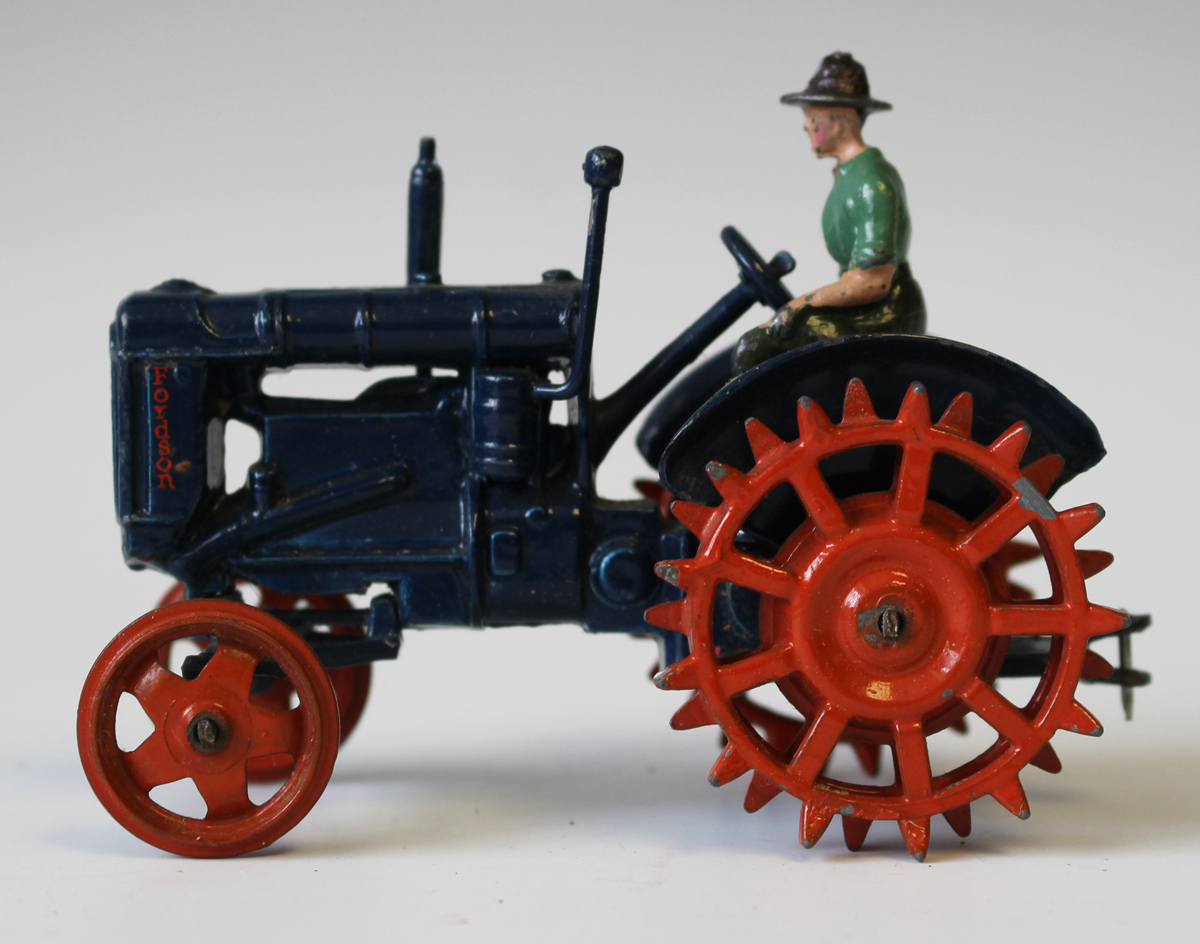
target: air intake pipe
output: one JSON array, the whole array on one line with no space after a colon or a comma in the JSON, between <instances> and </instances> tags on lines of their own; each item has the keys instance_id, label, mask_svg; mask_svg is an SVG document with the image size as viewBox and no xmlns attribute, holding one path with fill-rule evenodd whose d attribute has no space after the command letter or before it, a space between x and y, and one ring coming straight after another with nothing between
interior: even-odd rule
<instances>
[{"instance_id":1,"label":"air intake pipe","mask_svg":"<svg viewBox=\"0 0 1200 944\"><path fill-rule=\"evenodd\" d=\"M440 252L443 205L443 183L442 170L436 162L436 145L434 137L421 138L418 162L414 166L410 176L408 216L407 285L441 285Z\"/></svg>"}]
</instances>

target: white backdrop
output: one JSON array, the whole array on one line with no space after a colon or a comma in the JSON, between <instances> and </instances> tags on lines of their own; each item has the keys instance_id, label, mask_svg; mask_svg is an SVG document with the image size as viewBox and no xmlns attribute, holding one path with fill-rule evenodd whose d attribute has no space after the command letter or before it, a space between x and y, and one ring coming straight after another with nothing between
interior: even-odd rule
<instances>
[{"instance_id":1,"label":"white backdrop","mask_svg":"<svg viewBox=\"0 0 1200 944\"><path fill-rule=\"evenodd\" d=\"M1200 836L1195 678L1200 651L1191 599L1197 566L1196 449L1198 80L1195 3L631 3L72 3L7 1L0 5L0 276L6 428L2 528L7 629L0 689L0 907L13 940L211 940L217 933L310 940L349 935L444 940L758 939L784 932L810 941L931 940L1191 939ZM1001 353L1044 376L1094 417L1110 457L1061 493L1059 505L1101 501L1109 516L1087 541L1116 552L1118 562L1088 585L1094 600L1156 616L1134 655L1156 678L1126 725L1113 688L1085 688L1082 698L1109 728L1103 740L1055 738L1066 770L1025 775L1034 818L1021 824L988 799L976 804L976 833L964 844L939 825L927 865L913 864L892 825L876 827L863 853L846 854L835 829L810 853L796 844L797 803L784 797L753 817L740 812L741 784L713 792L703 779L716 750L711 730L675 734L666 723L680 696L659 694L644 679L654 654L648 643L586 636L575 628L409 633L400 662L376 669L374 698L323 799L303 824L267 853L217 863L173 859L125 835L91 797L73 749L73 714L83 676L106 640L153 604L166 579L124 569L112 510L106 332L116 304L128 292L181 276L223 291L402 283L407 175L421 135L436 135L447 188L442 270L449 283L528 282L550 267L581 269L588 197L578 166L588 147L610 143L626 153L625 181L613 195L596 346L597 392L609 392L733 284L737 273L717 234L733 222L767 255L785 247L799 260L789 286L809 290L835 276L817 224L831 169L808 154L799 112L777 104L837 48L867 64L874 94L896 105L864 129L905 176L914 223L911 261L928 299L931 331ZM603 494L624 498L645 470L627 434L600 475Z\"/></svg>"}]
</instances>

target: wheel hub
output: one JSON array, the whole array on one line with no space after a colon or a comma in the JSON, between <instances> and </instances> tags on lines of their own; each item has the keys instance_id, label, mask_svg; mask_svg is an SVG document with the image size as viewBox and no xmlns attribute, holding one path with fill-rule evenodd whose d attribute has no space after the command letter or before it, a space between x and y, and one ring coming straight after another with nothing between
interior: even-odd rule
<instances>
[{"instance_id":1,"label":"wheel hub","mask_svg":"<svg viewBox=\"0 0 1200 944\"><path fill-rule=\"evenodd\" d=\"M944 708L955 691L974 677L986 649L987 588L979 572L962 566L951 552L954 530L931 522L899 532L889 520L889 497L872 494L846 503L856 525L855 540L828 542L813 528L803 528L791 548L785 548L786 569L798 576L799 589L793 601L768 601L767 607L776 611L773 620L790 638L806 677L823 701L839 705L864 722L917 719Z\"/></svg>"}]
</instances>

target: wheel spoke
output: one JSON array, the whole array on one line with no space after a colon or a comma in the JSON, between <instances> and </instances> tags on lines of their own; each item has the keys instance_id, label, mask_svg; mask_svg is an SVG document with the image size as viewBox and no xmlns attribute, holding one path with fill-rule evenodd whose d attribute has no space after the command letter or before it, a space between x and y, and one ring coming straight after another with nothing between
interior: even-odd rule
<instances>
[{"instance_id":1,"label":"wheel spoke","mask_svg":"<svg viewBox=\"0 0 1200 944\"><path fill-rule=\"evenodd\" d=\"M135 679L127 690L135 696L150 719L159 726L174 703L181 698L187 697L190 683L162 666L156 654L147 659L139 671L135 675Z\"/></svg>"},{"instance_id":2,"label":"wheel spoke","mask_svg":"<svg viewBox=\"0 0 1200 944\"><path fill-rule=\"evenodd\" d=\"M718 677L723 696L729 698L773 681L783 678L796 670L792 658L792 648L790 643L775 646L763 652L754 654L719 668Z\"/></svg>"},{"instance_id":3,"label":"wheel spoke","mask_svg":"<svg viewBox=\"0 0 1200 944\"><path fill-rule=\"evenodd\" d=\"M799 497L810 519L827 539L837 538L846 533L848 527L844 514L820 472L817 464L813 463L797 469L789 476L789 480Z\"/></svg>"},{"instance_id":4,"label":"wheel spoke","mask_svg":"<svg viewBox=\"0 0 1200 944\"><path fill-rule=\"evenodd\" d=\"M796 578L789 572L760 559L741 552L734 552L721 560L718 572L723 579L740 586L782 599L790 599L796 591Z\"/></svg>"},{"instance_id":5,"label":"wheel spoke","mask_svg":"<svg viewBox=\"0 0 1200 944\"><path fill-rule=\"evenodd\" d=\"M223 640L218 645L217 650L196 680L198 682L212 682L232 690L248 699L255 669L260 660L259 656Z\"/></svg>"},{"instance_id":6,"label":"wheel spoke","mask_svg":"<svg viewBox=\"0 0 1200 944\"><path fill-rule=\"evenodd\" d=\"M1024 741L1032 731L1033 725L1019 709L979 678L972 680L957 696L1000 735L1015 744Z\"/></svg>"},{"instance_id":7,"label":"wheel spoke","mask_svg":"<svg viewBox=\"0 0 1200 944\"><path fill-rule=\"evenodd\" d=\"M905 446L898 476L894 509L894 516L897 521L908 524L919 524L926 504L931 468L934 454L932 449L920 441Z\"/></svg>"},{"instance_id":8,"label":"wheel spoke","mask_svg":"<svg viewBox=\"0 0 1200 944\"><path fill-rule=\"evenodd\" d=\"M188 775L186 771L171 753L168 747L161 725L140 745L132 751L121 753L121 758L129 774L138 788L145 793L154 787L182 779Z\"/></svg>"},{"instance_id":9,"label":"wheel spoke","mask_svg":"<svg viewBox=\"0 0 1200 944\"><path fill-rule=\"evenodd\" d=\"M765 733L766 739L773 747L789 756L803 730L803 721L786 717L753 702L748 698L742 696L735 699L735 705L746 721L757 727L762 728Z\"/></svg>"},{"instance_id":10,"label":"wheel spoke","mask_svg":"<svg viewBox=\"0 0 1200 944\"><path fill-rule=\"evenodd\" d=\"M1032 521L1039 517L1037 512L1024 507L1015 496L959 542L957 549L972 566L977 566L995 554L1011 540Z\"/></svg>"},{"instance_id":11,"label":"wheel spoke","mask_svg":"<svg viewBox=\"0 0 1200 944\"><path fill-rule=\"evenodd\" d=\"M846 725L848 719L841 711L830 705L824 705L806 727L803 738L788 768L789 773L797 777L806 784L811 784L816 780L838 741Z\"/></svg>"},{"instance_id":12,"label":"wheel spoke","mask_svg":"<svg viewBox=\"0 0 1200 944\"><path fill-rule=\"evenodd\" d=\"M901 784L907 797L911 799L927 798L932 792L932 777L926 738L920 720L914 721L897 721L893 725L897 762Z\"/></svg>"},{"instance_id":13,"label":"wheel spoke","mask_svg":"<svg viewBox=\"0 0 1200 944\"><path fill-rule=\"evenodd\" d=\"M988 634L994 636L1031 636L1062 635L1068 632L1074 623L1072 610L1063 606L1000 606L991 608L988 617Z\"/></svg>"},{"instance_id":14,"label":"wheel spoke","mask_svg":"<svg viewBox=\"0 0 1200 944\"><path fill-rule=\"evenodd\" d=\"M206 820L222 819L241 815L254 809L254 805L249 799L247 791L247 775L244 761L240 761L228 769L217 774L203 774L193 773L192 777L208 808Z\"/></svg>"},{"instance_id":15,"label":"wheel spoke","mask_svg":"<svg viewBox=\"0 0 1200 944\"><path fill-rule=\"evenodd\" d=\"M252 758L276 754L288 754L295 757L300 753L305 726L299 709L281 710L251 704L250 708L251 742L247 757Z\"/></svg>"}]
</instances>

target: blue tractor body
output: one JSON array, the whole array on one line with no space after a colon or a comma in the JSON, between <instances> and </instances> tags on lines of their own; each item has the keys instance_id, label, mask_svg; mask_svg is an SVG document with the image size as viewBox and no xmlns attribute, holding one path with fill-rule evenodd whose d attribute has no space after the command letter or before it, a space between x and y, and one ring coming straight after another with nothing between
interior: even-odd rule
<instances>
[{"instance_id":1,"label":"blue tractor body","mask_svg":"<svg viewBox=\"0 0 1200 944\"><path fill-rule=\"evenodd\" d=\"M191 596L236 596L239 580L289 595L362 594L374 585L388 585L366 608L336 613L336 623L365 626L365 637L310 633L318 618L308 610L275 613L307 637L329 667L395 657L401 626L492 626L562 623L659 637L665 666L687 653L684 637L645 623L644 610L679 594L654 576L655 561L688 556L695 539L651 500L611 501L595 496L594 471L622 430L723 331L756 302L775 308L790 297L778 280L794 266L786 252L766 263L732 227L721 234L741 269L739 283L611 397L590 397L591 350L609 190L620 181L620 153L603 147L590 152L583 169L594 194L583 277L553 269L535 286L448 287L439 278L441 175L427 138L409 188L409 284L398 288L222 294L176 279L123 301L111 332L116 503L127 563L175 575ZM704 463L714 458L745 469L753 463L740 426L750 415L794 436L796 398L806 392L836 417L849 378L865 377L884 412L896 409L909 382L921 380L936 403L967 389L974 393L980 441L1022 417L1034 427L1029 458L1056 452L1067 460L1060 484L1103 457L1099 436L1086 416L1049 385L1001 357L935 338L872 336L818 344L771 361L730 382L727 352L685 376L648 417L638 445L672 494L714 505ZM413 374L381 380L350 401L267 396L261 386L266 371L317 365L411 366ZM224 475L225 424L233 419L248 424L261 434L262 454L239 489L227 491ZM932 486L944 503L965 511L985 500L952 468L943 468ZM857 456L828 474L858 487L887 472L888 457ZM551 422L550 403L568 399L570 422ZM736 612L722 624L739 633Z\"/></svg>"}]
</instances>

